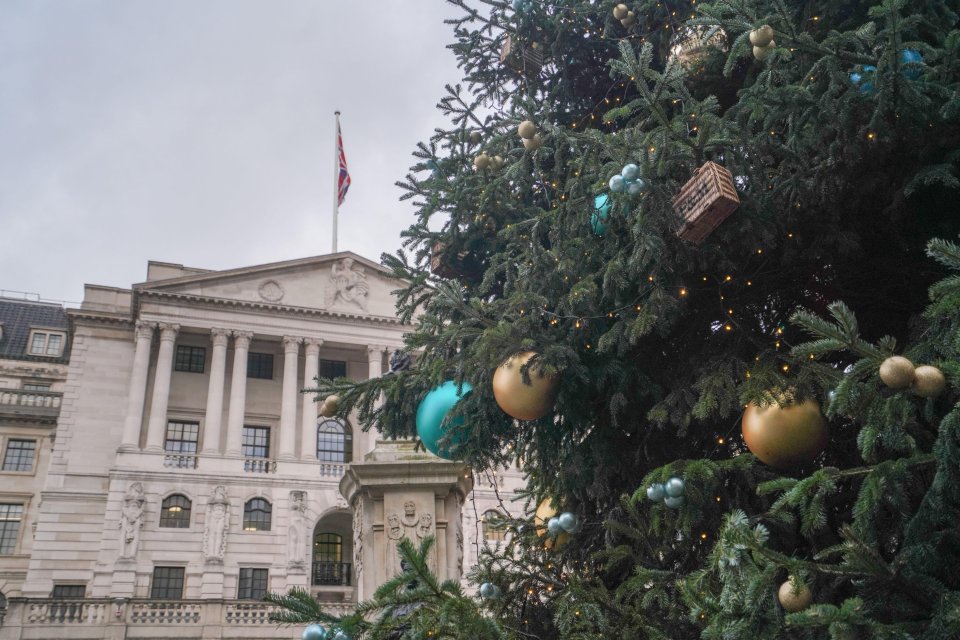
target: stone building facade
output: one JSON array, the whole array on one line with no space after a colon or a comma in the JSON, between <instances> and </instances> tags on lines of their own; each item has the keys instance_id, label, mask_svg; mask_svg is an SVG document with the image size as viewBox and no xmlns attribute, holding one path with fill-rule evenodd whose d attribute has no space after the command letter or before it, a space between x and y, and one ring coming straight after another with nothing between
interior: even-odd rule
<instances>
[{"instance_id":1,"label":"stone building facade","mask_svg":"<svg viewBox=\"0 0 960 640\"><path fill-rule=\"evenodd\" d=\"M300 587L310 590L332 613L346 612L387 577L396 536L438 538L437 570L447 578L457 578L484 539L501 536L465 513L484 513L500 504L495 491L479 482L476 491L463 467L412 451L402 443L378 443L375 428L364 432L353 416L342 420L320 417L313 395L300 393L317 376L362 379L383 375L407 328L395 318L392 283L379 265L346 251L338 254L224 271L210 271L151 261L146 280L127 289L87 285L80 309L42 306L49 318L30 324L0 316L10 338L16 328L19 352L12 359L0 339L0 442L23 467L23 441L34 440L31 468L0 471L0 517L19 517L14 541L0 541L1 640L65 638L298 638L301 631L268 623L269 606L258 601L265 592ZM518 473L500 475L505 493L519 485Z\"/></svg>"}]
</instances>

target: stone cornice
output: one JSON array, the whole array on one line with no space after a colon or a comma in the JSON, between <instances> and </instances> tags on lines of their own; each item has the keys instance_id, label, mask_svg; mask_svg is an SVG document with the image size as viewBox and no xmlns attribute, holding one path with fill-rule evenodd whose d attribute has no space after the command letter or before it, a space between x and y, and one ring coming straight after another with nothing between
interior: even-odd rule
<instances>
[{"instance_id":1,"label":"stone cornice","mask_svg":"<svg viewBox=\"0 0 960 640\"><path fill-rule=\"evenodd\" d=\"M137 291L135 295L144 299L167 300L185 302L204 307L245 309L250 310L268 312L272 314L283 313L295 316L307 316L336 318L354 321L358 320L372 323L402 326L401 322L396 317L320 309L287 305L265 302L237 300L204 296L191 294L144 289Z\"/></svg>"},{"instance_id":2,"label":"stone cornice","mask_svg":"<svg viewBox=\"0 0 960 640\"><path fill-rule=\"evenodd\" d=\"M105 312L100 312L88 311L81 309L67 309L67 316L71 323L78 321L91 324L98 324L117 325L125 327L133 328L135 324L133 319L130 315Z\"/></svg>"}]
</instances>

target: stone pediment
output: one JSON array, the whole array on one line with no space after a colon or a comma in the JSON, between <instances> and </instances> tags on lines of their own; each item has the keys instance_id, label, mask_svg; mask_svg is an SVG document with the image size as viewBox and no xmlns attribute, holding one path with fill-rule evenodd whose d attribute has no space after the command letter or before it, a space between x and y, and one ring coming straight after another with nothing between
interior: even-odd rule
<instances>
[{"instance_id":1,"label":"stone pediment","mask_svg":"<svg viewBox=\"0 0 960 640\"><path fill-rule=\"evenodd\" d=\"M151 291L212 299L315 309L341 314L395 317L395 301L391 292L397 288L397 283L387 278L385 268L350 251L336 254L237 269L205 272L178 277L155 280L135 285L135 289L140 292Z\"/></svg>"}]
</instances>

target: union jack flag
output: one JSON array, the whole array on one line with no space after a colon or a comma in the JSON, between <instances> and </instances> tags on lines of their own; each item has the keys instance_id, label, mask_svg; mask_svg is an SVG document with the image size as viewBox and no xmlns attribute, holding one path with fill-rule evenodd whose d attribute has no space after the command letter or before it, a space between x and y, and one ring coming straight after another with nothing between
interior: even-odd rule
<instances>
[{"instance_id":1,"label":"union jack flag","mask_svg":"<svg viewBox=\"0 0 960 640\"><path fill-rule=\"evenodd\" d=\"M351 181L347 166L340 127L339 118L337 121L337 139L339 163L338 192L338 205L342 205L350 185Z\"/></svg>"}]
</instances>

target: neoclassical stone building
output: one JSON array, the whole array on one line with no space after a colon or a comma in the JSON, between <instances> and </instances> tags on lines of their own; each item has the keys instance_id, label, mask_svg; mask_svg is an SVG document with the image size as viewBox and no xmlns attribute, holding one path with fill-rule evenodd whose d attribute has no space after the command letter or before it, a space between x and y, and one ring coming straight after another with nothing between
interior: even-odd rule
<instances>
[{"instance_id":1,"label":"neoclassical stone building","mask_svg":"<svg viewBox=\"0 0 960 640\"><path fill-rule=\"evenodd\" d=\"M473 492L473 477L461 466L413 450L412 444L378 442L375 428L366 433L356 421L320 417L313 395L300 393L316 376L364 379L385 373L390 352L401 345L406 327L395 317L391 282L380 266L350 252L223 271L209 271L150 261L146 281L125 289L87 285L79 310L46 305L45 316L33 326L0 311L6 339L16 332L19 352L11 361L0 339L0 439L15 468L0 470L0 545L1 640L64 638L299 638L300 629L278 628L267 621L268 607L258 601L264 593L298 586L309 590L333 612L345 611L393 573L395 540L435 535L434 567L443 578L460 578L485 538L494 543L503 535L485 525L485 515L520 485L518 473L483 474ZM32 396L32 413L10 409Z\"/></svg>"}]
</instances>

